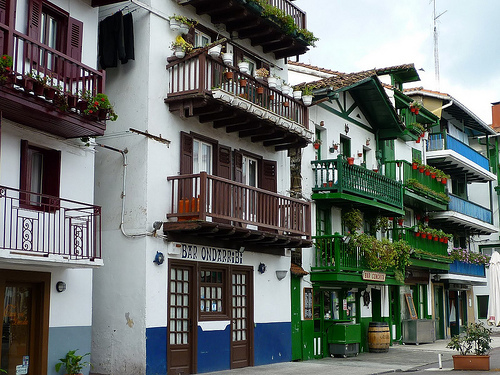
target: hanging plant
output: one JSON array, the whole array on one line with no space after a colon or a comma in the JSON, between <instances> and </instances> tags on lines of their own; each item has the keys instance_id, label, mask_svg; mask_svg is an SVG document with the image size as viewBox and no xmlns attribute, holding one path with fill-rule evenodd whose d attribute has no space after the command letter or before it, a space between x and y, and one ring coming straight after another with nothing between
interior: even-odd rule
<instances>
[{"instance_id":1,"label":"hanging plant","mask_svg":"<svg viewBox=\"0 0 500 375\"><path fill-rule=\"evenodd\" d=\"M363 220L362 214L360 210L355 208L353 208L348 211L344 213L343 212L342 219L344 225L350 233L354 233L359 230L360 230L362 226Z\"/></svg>"}]
</instances>

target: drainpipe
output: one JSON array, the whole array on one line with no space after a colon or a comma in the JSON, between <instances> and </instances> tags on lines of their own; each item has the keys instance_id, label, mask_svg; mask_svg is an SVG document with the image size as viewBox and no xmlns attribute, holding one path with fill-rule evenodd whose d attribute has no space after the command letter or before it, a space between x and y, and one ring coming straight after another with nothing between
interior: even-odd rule
<instances>
[{"instance_id":1,"label":"drainpipe","mask_svg":"<svg viewBox=\"0 0 500 375\"><path fill-rule=\"evenodd\" d=\"M122 187L121 197L122 199L121 216L120 229L123 235L128 238L139 238L147 236L162 237L167 237L165 236L156 234L156 232L151 232L145 231L144 233L130 234L125 231L124 224L125 209L126 187L127 165L128 165L127 161L127 157L128 149L126 148L122 150L109 146L97 143L93 144L95 145L112 151L118 152L122 155L123 161Z\"/></svg>"}]
</instances>

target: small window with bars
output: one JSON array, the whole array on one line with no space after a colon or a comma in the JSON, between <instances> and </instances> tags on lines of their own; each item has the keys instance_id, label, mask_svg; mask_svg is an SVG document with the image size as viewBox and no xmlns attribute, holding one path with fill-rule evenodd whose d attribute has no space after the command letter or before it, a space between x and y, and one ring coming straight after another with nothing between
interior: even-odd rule
<instances>
[{"instance_id":1,"label":"small window with bars","mask_svg":"<svg viewBox=\"0 0 500 375\"><path fill-rule=\"evenodd\" d=\"M225 279L225 270L207 269L202 269L200 272L200 314L205 316L222 315L226 315L226 310L225 306L226 302L224 297Z\"/></svg>"}]
</instances>

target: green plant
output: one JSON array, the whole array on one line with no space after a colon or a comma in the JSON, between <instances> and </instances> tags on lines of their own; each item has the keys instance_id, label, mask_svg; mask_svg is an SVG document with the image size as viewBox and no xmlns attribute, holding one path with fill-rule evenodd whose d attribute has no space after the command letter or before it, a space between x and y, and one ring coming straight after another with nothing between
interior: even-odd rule
<instances>
[{"instance_id":1,"label":"green plant","mask_svg":"<svg viewBox=\"0 0 500 375\"><path fill-rule=\"evenodd\" d=\"M453 336L451 340L447 345L447 347L458 351L462 355L474 354L475 355L487 355L491 349L490 342L491 344L491 336L492 330L485 327L481 321L480 323L470 323L463 334Z\"/></svg>"},{"instance_id":2,"label":"green plant","mask_svg":"<svg viewBox=\"0 0 500 375\"><path fill-rule=\"evenodd\" d=\"M3 373L7 374L7 371L2 369L0 369L0 373Z\"/></svg>"},{"instance_id":3,"label":"green plant","mask_svg":"<svg viewBox=\"0 0 500 375\"><path fill-rule=\"evenodd\" d=\"M11 71L11 70L13 63L12 57L8 55L2 55L0 59L0 72L7 72Z\"/></svg>"},{"instance_id":4,"label":"green plant","mask_svg":"<svg viewBox=\"0 0 500 375\"><path fill-rule=\"evenodd\" d=\"M302 95L304 96L308 96L312 95L313 97L313 88L311 86L305 85L302 89Z\"/></svg>"},{"instance_id":5,"label":"green plant","mask_svg":"<svg viewBox=\"0 0 500 375\"><path fill-rule=\"evenodd\" d=\"M115 121L118 117L113 108L106 94L98 93L97 95L90 99L87 108L84 113L88 115L96 114L100 110L104 110L108 111L110 121Z\"/></svg>"},{"instance_id":6,"label":"green plant","mask_svg":"<svg viewBox=\"0 0 500 375\"><path fill-rule=\"evenodd\" d=\"M255 72L255 76L258 77L266 78L269 77L269 71L265 68L264 67L257 69Z\"/></svg>"},{"instance_id":7,"label":"green plant","mask_svg":"<svg viewBox=\"0 0 500 375\"><path fill-rule=\"evenodd\" d=\"M90 352L83 355L77 355L75 354L78 349L74 350L70 350L65 357L59 359L60 362L55 365L56 372L59 372L61 366L64 366L66 370L66 374L71 375L80 374L83 368L88 366L93 367L90 362L83 361L83 358L90 355Z\"/></svg>"},{"instance_id":8,"label":"green plant","mask_svg":"<svg viewBox=\"0 0 500 375\"><path fill-rule=\"evenodd\" d=\"M470 264L483 265L488 265L491 258L487 255L479 253L470 252L466 249L460 248L453 248L449 253L450 257L455 260Z\"/></svg>"},{"instance_id":9,"label":"green plant","mask_svg":"<svg viewBox=\"0 0 500 375\"><path fill-rule=\"evenodd\" d=\"M180 48L183 52L188 53L193 49L193 45L185 41L183 37L179 35L179 36L176 37L175 41L171 43L170 48L175 51L178 48Z\"/></svg>"},{"instance_id":10,"label":"green plant","mask_svg":"<svg viewBox=\"0 0 500 375\"><path fill-rule=\"evenodd\" d=\"M342 220L347 229L350 233L354 233L358 230L361 229L363 221L362 215L360 210L355 208L353 208L348 211L343 213L342 216Z\"/></svg>"},{"instance_id":11,"label":"green plant","mask_svg":"<svg viewBox=\"0 0 500 375\"><path fill-rule=\"evenodd\" d=\"M174 14L174 15L169 17L169 20L174 19L189 26L190 28L195 26L199 23L197 21L193 20L181 15Z\"/></svg>"},{"instance_id":12,"label":"green plant","mask_svg":"<svg viewBox=\"0 0 500 375\"><path fill-rule=\"evenodd\" d=\"M28 72L28 76L44 86L48 86L49 77L45 75L40 75L40 73L34 70L29 73Z\"/></svg>"}]
</instances>

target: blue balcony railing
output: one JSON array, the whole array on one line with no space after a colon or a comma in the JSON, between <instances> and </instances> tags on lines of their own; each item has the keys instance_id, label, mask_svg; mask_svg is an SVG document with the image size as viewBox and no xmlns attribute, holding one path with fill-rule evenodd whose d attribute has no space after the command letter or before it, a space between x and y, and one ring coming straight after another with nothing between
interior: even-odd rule
<instances>
[{"instance_id":1,"label":"blue balcony railing","mask_svg":"<svg viewBox=\"0 0 500 375\"><path fill-rule=\"evenodd\" d=\"M489 160L469 146L465 144L457 139L447 134L437 133L435 134L430 134L429 139L427 145L427 151L452 150L465 157L488 171L490 170L489 165Z\"/></svg>"},{"instance_id":2,"label":"blue balcony railing","mask_svg":"<svg viewBox=\"0 0 500 375\"><path fill-rule=\"evenodd\" d=\"M449 210L464 214L487 223L492 224L492 214L491 210L471 202L450 194L450 200L448 208Z\"/></svg>"},{"instance_id":3,"label":"blue balcony railing","mask_svg":"<svg viewBox=\"0 0 500 375\"><path fill-rule=\"evenodd\" d=\"M455 260L454 262L450 264L450 273L461 274L470 276L474 276L485 277L485 266L483 265L465 263L465 262Z\"/></svg>"}]
</instances>

